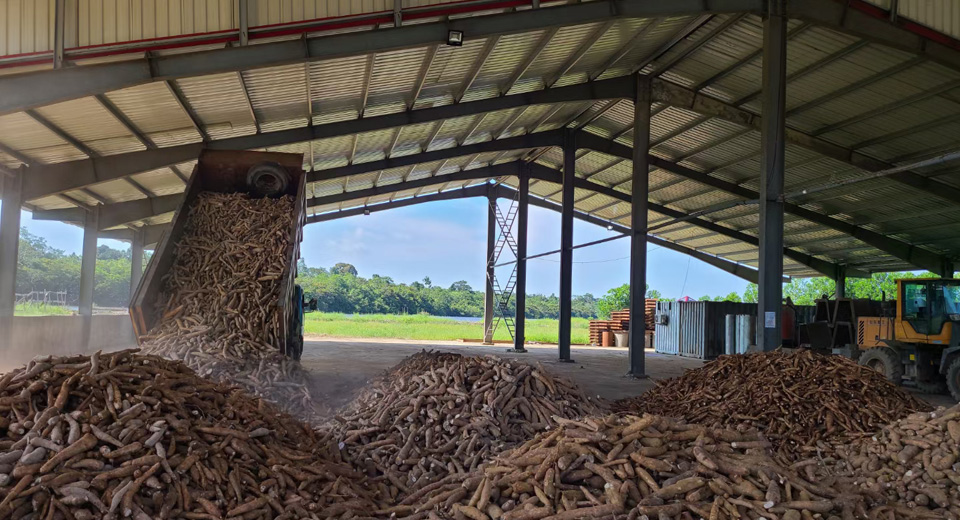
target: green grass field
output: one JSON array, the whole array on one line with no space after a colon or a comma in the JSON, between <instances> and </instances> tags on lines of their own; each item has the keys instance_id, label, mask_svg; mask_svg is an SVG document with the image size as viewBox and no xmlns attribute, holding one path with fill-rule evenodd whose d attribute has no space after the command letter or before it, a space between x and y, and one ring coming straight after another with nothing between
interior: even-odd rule
<instances>
[{"instance_id":1,"label":"green grass field","mask_svg":"<svg viewBox=\"0 0 960 520\"><path fill-rule=\"evenodd\" d=\"M439 340L482 339L483 331L481 322L465 322L424 315L347 315L336 313L310 312L305 315L304 332L309 335L321 335L342 337L412 339L417 340ZM527 342L556 343L558 338L558 320L548 319L539 319L526 321L526 338ZM589 342L588 329L588 320L581 318L573 318L571 340L575 344L585 344ZM501 323L496 332L494 339L508 341L510 337L505 326Z\"/></svg>"},{"instance_id":2,"label":"green grass field","mask_svg":"<svg viewBox=\"0 0 960 520\"><path fill-rule=\"evenodd\" d=\"M36 303L29 303L25 304L18 304L15 306L14 315L19 316L36 316L59 315L69 315L73 313L70 310L63 307L51 305L44 305Z\"/></svg>"}]
</instances>

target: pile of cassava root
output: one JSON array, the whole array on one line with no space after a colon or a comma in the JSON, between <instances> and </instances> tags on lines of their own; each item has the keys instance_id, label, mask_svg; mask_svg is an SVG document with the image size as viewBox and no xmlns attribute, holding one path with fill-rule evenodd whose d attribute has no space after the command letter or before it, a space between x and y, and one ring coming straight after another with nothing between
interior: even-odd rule
<instances>
[{"instance_id":1,"label":"pile of cassava root","mask_svg":"<svg viewBox=\"0 0 960 520\"><path fill-rule=\"evenodd\" d=\"M599 413L601 409L570 381L552 376L541 367L490 356L472 357L424 351L409 358L363 392L348 410L336 417L334 426L345 460L375 479L381 495L393 500L409 496L427 484L474 470L504 450L516 446L565 419L575 419Z\"/></svg>"},{"instance_id":2,"label":"pile of cassava root","mask_svg":"<svg viewBox=\"0 0 960 520\"><path fill-rule=\"evenodd\" d=\"M322 412L311 397L305 374L298 364L282 355L285 340L283 318L279 308L281 278L288 269L289 233L293 211L293 198L252 198L245 194L202 192L191 208L182 239L176 244L175 259L165 279L158 307L162 313L153 329L141 337L143 352L182 361L202 376L216 378L242 387L273 402L289 412L307 420L315 421Z\"/></svg>"},{"instance_id":3,"label":"pile of cassava root","mask_svg":"<svg viewBox=\"0 0 960 520\"><path fill-rule=\"evenodd\" d=\"M630 413L648 413L681 418L691 423L736 428L753 427L767 435L784 461L794 461L831 449L830 439L844 441L860 436L872 434L887 424L913 412L930 410L929 406L887 380L879 373L841 356L819 355L808 350L796 351L781 350L773 352L725 356L675 378L659 381L655 388L638 397L621 400L614 404L614 410Z\"/></svg>"},{"instance_id":4,"label":"pile of cassava root","mask_svg":"<svg viewBox=\"0 0 960 520\"><path fill-rule=\"evenodd\" d=\"M398 515L411 514L424 519L437 506L446 518L467 518L475 520L674 519L753 519L798 520L808 518L874 518L875 503L856 488L836 481L808 479L793 468L781 466L769 454L770 443L760 433L746 433L687 424L671 419L648 415L595 417L578 421L562 420L560 429L539 435L515 450L505 453L468 479L450 478L439 481L427 492L414 494L395 508ZM913 511L919 518L926 513L920 507Z\"/></svg>"},{"instance_id":5,"label":"pile of cassava root","mask_svg":"<svg viewBox=\"0 0 960 520\"><path fill-rule=\"evenodd\" d=\"M110 354L36 359L27 366L0 377L0 518L27 518L84 520L98 518L186 518L198 520L229 518L356 518L376 509L366 488L364 476L331 459L323 441L313 430L246 393L199 377L181 363L128 350Z\"/></svg>"},{"instance_id":6,"label":"pile of cassava root","mask_svg":"<svg viewBox=\"0 0 960 520\"><path fill-rule=\"evenodd\" d=\"M933 515L924 518L960 519L960 415L960 404L948 409L941 408L929 413L914 413L886 427L880 432L851 445L838 445L836 449L840 462L826 469L861 487L867 493L890 500L887 510L907 517L919 507L933 510Z\"/></svg>"}]
</instances>

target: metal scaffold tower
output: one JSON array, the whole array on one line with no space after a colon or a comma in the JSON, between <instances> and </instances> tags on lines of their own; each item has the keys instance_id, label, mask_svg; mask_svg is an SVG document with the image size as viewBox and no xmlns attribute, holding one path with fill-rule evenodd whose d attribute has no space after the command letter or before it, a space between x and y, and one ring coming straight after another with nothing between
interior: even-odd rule
<instances>
[{"instance_id":1,"label":"metal scaffold tower","mask_svg":"<svg viewBox=\"0 0 960 520\"><path fill-rule=\"evenodd\" d=\"M491 323L488 335L492 338L502 320L511 338L514 338L515 321L509 305L515 289L517 280L517 262L512 262L511 267L511 272L503 285L493 269L492 279L488 281L494 290L495 309L496 317ZM490 200L496 219L498 231L498 235L492 255L488 260L491 265L497 265L504 250L509 248L514 258L518 258L517 243L513 234L513 229L519 209L518 199L514 198L505 212L500 207L497 203L497 199Z\"/></svg>"}]
</instances>

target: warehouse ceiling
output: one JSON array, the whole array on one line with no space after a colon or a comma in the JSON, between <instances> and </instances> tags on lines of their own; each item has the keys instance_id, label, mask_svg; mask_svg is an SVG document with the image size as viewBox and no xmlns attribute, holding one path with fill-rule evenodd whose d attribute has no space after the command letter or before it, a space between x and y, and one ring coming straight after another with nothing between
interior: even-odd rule
<instances>
[{"instance_id":1,"label":"warehouse ceiling","mask_svg":"<svg viewBox=\"0 0 960 520\"><path fill-rule=\"evenodd\" d=\"M327 23L266 35L242 47L221 43L164 50L115 52L93 58L77 57L69 68L28 72L10 67L0 78L0 163L9 172L25 164L24 191L36 218L82 221L84 207L101 204L103 229L157 228L169 220L201 148L239 148L302 153L309 178L310 213L319 215L456 190L494 180L513 187L522 168L533 173L532 195L558 203L563 129L578 130L576 210L594 219L629 227L634 72L655 77L651 141L650 224L659 239L750 266L757 266L758 207L748 203L697 216L704 209L755 198L760 186L761 0L706 1L713 11L701 12L703 2L655 2L644 0L602 0L578 4L545 2L534 12L528 4L472 2L465 8L421 12L401 26ZM960 46L945 37L936 42L899 27L856 2L817 0L789 3L786 192L796 192L960 149ZM960 173L956 162L905 171L788 200L785 226L785 275L798 276L832 275L837 264L859 272L934 269L960 256ZM445 45L448 29L464 30L463 46Z\"/></svg>"}]
</instances>

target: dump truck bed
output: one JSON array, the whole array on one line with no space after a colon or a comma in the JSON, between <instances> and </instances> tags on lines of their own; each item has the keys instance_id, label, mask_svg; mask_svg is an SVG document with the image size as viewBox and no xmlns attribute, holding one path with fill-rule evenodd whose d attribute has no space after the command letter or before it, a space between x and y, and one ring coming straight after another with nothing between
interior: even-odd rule
<instances>
[{"instance_id":1,"label":"dump truck bed","mask_svg":"<svg viewBox=\"0 0 960 520\"><path fill-rule=\"evenodd\" d=\"M302 154L218 150L203 152L189 180L181 203L175 212L171 225L159 242L132 299L129 310L138 343L157 324L164 302L160 301L166 275L175 261L176 248L186 229L191 207L202 192L232 193L243 192L258 196L247 180L253 168L279 168L289 176L286 186L274 196L287 195L294 197L294 209L290 217L290 240L285 255L285 270L279 280L279 299L276 303L281 309L287 340L283 346L289 356L299 357L299 352L291 352L291 344L303 338L295 338L302 333L295 329L300 318L294 313L302 313L302 307L296 300L298 293L295 283L296 269L305 216L305 177L302 167Z\"/></svg>"}]
</instances>

